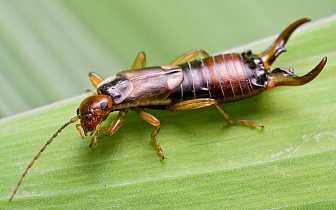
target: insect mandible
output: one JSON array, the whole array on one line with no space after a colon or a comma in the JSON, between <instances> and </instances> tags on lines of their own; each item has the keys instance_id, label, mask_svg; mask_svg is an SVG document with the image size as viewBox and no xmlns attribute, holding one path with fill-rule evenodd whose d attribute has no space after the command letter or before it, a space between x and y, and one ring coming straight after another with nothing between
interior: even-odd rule
<instances>
[{"instance_id":1,"label":"insect mandible","mask_svg":"<svg viewBox=\"0 0 336 210\"><path fill-rule=\"evenodd\" d=\"M97 146L97 139L100 133L111 136L121 127L129 110L137 111L141 118L156 127L150 135L155 144L158 152L164 160L165 158L156 137L160 129L160 121L152 115L146 112L144 108L161 109L174 111L192 109L215 105L226 121L231 124L242 124L254 127L258 126L263 129L263 125L247 120L233 120L220 104L245 99L277 86L297 86L306 84L315 78L325 66L328 57L324 57L318 65L306 75L299 77L294 74L292 69L276 68L270 72L269 68L278 56L285 51L284 46L290 36L296 28L311 20L306 17L295 22L285 29L268 49L257 55L248 50L240 54L233 53L210 56L205 51L198 49L187 52L167 66L146 67L146 57L144 52L140 52L136 58L131 69L105 79L90 71L89 76L98 93L83 100L77 111L77 115L65 124L51 137L34 158L22 175L9 201L13 198L28 171L46 148L65 127L80 120L76 127L82 138L88 134L94 135L89 146ZM101 125L113 111L118 111L118 115L112 121L108 129ZM198 58L200 55L205 58Z\"/></svg>"}]
</instances>

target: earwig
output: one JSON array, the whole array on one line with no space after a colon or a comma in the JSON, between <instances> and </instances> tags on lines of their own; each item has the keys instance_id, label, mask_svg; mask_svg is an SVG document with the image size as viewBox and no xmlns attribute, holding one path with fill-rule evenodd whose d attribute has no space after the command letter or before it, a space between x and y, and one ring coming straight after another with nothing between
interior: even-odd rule
<instances>
[{"instance_id":1,"label":"earwig","mask_svg":"<svg viewBox=\"0 0 336 210\"><path fill-rule=\"evenodd\" d=\"M245 99L277 86L296 86L303 85L313 80L323 70L328 58L324 57L318 65L306 75L299 77L294 74L292 69L275 68L272 72L269 68L280 54L286 51L284 46L294 30L303 24L311 20L306 17L295 22L282 32L273 44L265 51L256 55L249 50L240 54L234 53L211 56L201 49L192 50L184 54L167 66L146 67L146 56L144 52L140 52L133 63L131 70L123 71L114 76L104 79L100 76L92 72L89 73L89 78L97 90L97 94L84 99L77 111L77 115L65 124L48 140L25 170L20 179L9 200L12 200L28 171L46 148L65 127L80 120L76 127L82 138L89 134L94 135L89 146L97 146L97 139L100 133L111 136L121 127L129 110L137 111L141 118L156 127L151 134L151 138L154 142L162 160L165 159L161 147L156 138L161 126L158 119L145 111L145 108L158 109L163 109L172 111L192 109L215 105L226 121L231 124L240 124L263 129L263 125L247 120L232 120L228 113L224 110L221 104ZM108 117L110 113L115 111L119 112L108 129L101 125ZM201 54L204 58L198 58Z\"/></svg>"}]
</instances>

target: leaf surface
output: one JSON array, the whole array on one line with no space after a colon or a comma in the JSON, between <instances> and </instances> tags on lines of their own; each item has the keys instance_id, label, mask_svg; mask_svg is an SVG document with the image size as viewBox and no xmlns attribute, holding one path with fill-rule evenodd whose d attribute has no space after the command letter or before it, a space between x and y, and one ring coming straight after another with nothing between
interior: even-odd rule
<instances>
[{"instance_id":1,"label":"leaf surface","mask_svg":"<svg viewBox=\"0 0 336 210\"><path fill-rule=\"evenodd\" d=\"M29 172L12 203L7 202L22 173L34 156L55 131L74 115L79 104L85 96L44 107L0 121L1 157L0 186L1 208L95 208L107 208L118 207L134 209L147 208L275 208L298 207L323 208L335 206L336 114L335 80L336 76L336 18L330 18L295 33L286 46L288 52L281 55L272 67L294 68L295 74L302 75L313 69L324 56L328 56L327 65L318 77L309 84L298 87L281 87L273 89L250 99L223 105L234 119L247 119L265 125L264 131L243 126L229 126L214 107L178 112L148 110L161 121L161 130L157 138L160 143L167 160L161 161L149 136L153 127L143 121L133 112L129 112L123 127L112 137L100 136L97 148L89 149L90 136L82 140L73 124L65 129L43 153ZM254 52L260 52L272 42L268 39L252 48ZM108 125L115 114L113 113L104 125Z\"/></svg>"}]
</instances>

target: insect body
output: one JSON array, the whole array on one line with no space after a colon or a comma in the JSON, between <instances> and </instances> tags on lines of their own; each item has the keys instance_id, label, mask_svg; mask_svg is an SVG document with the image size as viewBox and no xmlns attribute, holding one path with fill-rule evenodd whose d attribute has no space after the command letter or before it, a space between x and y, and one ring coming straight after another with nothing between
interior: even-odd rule
<instances>
[{"instance_id":1,"label":"insect body","mask_svg":"<svg viewBox=\"0 0 336 210\"><path fill-rule=\"evenodd\" d=\"M131 70L121 72L114 76L104 79L98 75L91 72L89 76L93 84L97 89L97 94L84 99L77 111L77 115L64 125L50 138L24 172L19 181L9 201L11 201L26 174L39 156L60 132L67 126L80 120L80 124L75 126L83 139L89 132L93 137L89 146L96 146L98 134L113 135L122 125L125 117L129 110L136 110L141 118L156 127L151 134L151 138L154 142L163 160L164 156L156 137L160 129L160 121L152 115L146 112L145 108L172 110L170 111L193 109L214 105L229 124L242 124L254 127L258 126L264 128L260 124L246 120L232 120L229 115L222 107L222 103L235 101L251 97L276 86L296 86L305 84L311 81L321 72L327 61L326 57L311 71L304 76L299 77L294 74L292 69L276 68L270 72L269 68L281 52L285 51L284 46L289 37L296 28L311 20L307 19L301 19L289 26L266 51L256 55L249 51L239 54L235 53L211 56L201 49L193 50L179 57L168 66L146 67L146 53L140 52L135 60ZM101 125L114 110L119 112L108 129ZM201 54L204 58L196 59Z\"/></svg>"}]
</instances>

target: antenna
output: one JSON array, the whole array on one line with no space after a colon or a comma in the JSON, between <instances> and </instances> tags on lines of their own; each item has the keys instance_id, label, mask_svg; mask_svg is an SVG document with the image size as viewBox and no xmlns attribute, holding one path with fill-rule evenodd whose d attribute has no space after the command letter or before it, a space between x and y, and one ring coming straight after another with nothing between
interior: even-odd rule
<instances>
[{"instance_id":1,"label":"antenna","mask_svg":"<svg viewBox=\"0 0 336 210\"><path fill-rule=\"evenodd\" d=\"M56 138L59 133L66 127L70 124L75 122L78 121L78 120L80 116L78 115L66 123L60 128L58 130L46 143L40 150L34 158L33 160L28 166L22 175L18 183L9 200L9 202L11 202L14 196L18 190L19 186L20 186L23 179L26 175L28 171L33 165L38 158L39 158L41 154L46 148L53 140L55 138Z\"/></svg>"}]
</instances>

